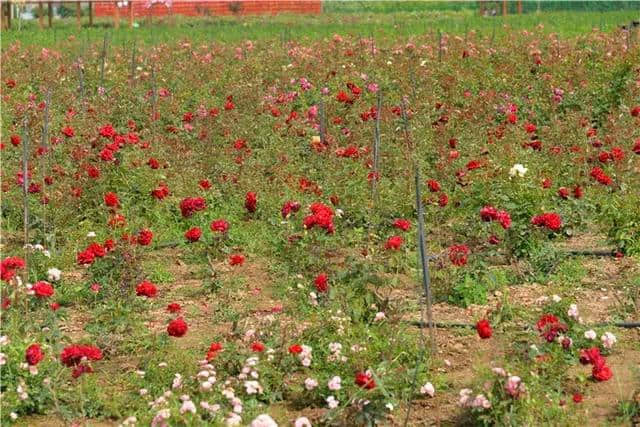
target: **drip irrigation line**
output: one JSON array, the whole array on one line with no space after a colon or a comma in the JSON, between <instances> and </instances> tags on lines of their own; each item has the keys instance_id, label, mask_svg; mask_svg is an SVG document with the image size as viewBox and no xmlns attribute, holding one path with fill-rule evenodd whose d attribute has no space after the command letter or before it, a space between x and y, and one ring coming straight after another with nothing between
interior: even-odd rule
<instances>
[{"instance_id":1,"label":"drip irrigation line","mask_svg":"<svg viewBox=\"0 0 640 427\"><path fill-rule=\"evenodd\" d=\"M593 327L614 327L630 329L636 328L640 328L640 322L602 322L598 323L582 325L589 328ZM434 328L446 329L463 328L475 329L477 325L468 323L444 322L434 322ZM422 329L430 327L429 324L421 321L411 321L409 322L412 326L416 326ZM532 326L523 326L523 330L531 330Z\"/></svg>"},{"instance_id":2,"label":"drip irrigation line","mask_svg":"<svg viewBox=\"0 0 640 427\"><path fill-rule=\"evenodd\" d=\"M561 251L563 254L571 256L589 256L608 257L606 256L615 257L616 255L616 250L610 249L611 250L604 249L606 250L571 250Z\"/></svg>"}]
</instances>

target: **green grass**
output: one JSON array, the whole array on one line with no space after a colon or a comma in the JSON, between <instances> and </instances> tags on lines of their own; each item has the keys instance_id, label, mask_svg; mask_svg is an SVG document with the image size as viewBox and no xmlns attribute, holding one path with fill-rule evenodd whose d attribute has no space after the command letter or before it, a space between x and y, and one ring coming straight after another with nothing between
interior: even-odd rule
<instances>
[{"instance_id":1,"label":"green grass","mask_svg":"<svg viewBox=\"0 0 640 427\"><path fill-rule=\"evenodd\" d=\"M475 31L488 37L502 38L507 32L502 29L506 26L516 29L530 29L542 24L546 32L553 32L566 37L588 33L594 28L609 31L640 17L640 11L631 9L601 12L575 12L564 11L510 15L506 17L482 17L477 15L475 10L463 9L459 11L417 10L386 14L371 11L366 13L329 13L313 16L285 15L271 16L191 18L175 17L175 22L170 23L167 19L155 19L151 25L144 19L137 20L138 28L129 29L123 20L120 30L113 30L111 20L97 19L95 27L78 30L75 25L75 19L56 20L52 29L39 30L35 21L22 22L20 30L15 20L13 30L3 32L2 43L3 48L16 42L47 47L73 36L88 43L101 42L105 33L109 33L112 45L126 45L136 40L142 43L164 43L187 38L194 42L211 42L232 43L247 40L260 40L281 42L286 40L297 41L314 40L331 37L335 33L392 40L440 31L463 36L467 31ZM341 9L329 1L326 8L348 12L349 8Z\"/></svg>"}]
</instances>

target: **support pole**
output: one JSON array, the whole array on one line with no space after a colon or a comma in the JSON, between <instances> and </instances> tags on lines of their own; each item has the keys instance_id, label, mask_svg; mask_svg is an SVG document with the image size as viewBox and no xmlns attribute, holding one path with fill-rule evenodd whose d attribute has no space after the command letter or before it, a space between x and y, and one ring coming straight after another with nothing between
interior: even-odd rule
<instances>
[{"instance_id":1,"label":"support pole","mask_svg":"<svg viewBox=\"0 0 640 427\"><path fill-rule=\"evenodd\" d=\"M133 27L134 22L133 5L133 1L131 0L129 0L128 3L129 24L129 28L132 29Z\"/></svg>"},{"instance_id":2,"label":"support pole","mask_svg":"<svg viewBox=\"0 0 640 427\"><path fill-rule=\"evenodd\" d=\"M118 4L117 2L114 2L115 7L114 20L114 25L115 29L119 29L120 23L120 13L119 9Z\"/></svg>"},{"instance_id":3,"label":"support pole","mask_svg":"<svg viewBox=\"0 0 640 427\"><path fill-rule=\"evenodd\" d=\"M89 7L89 25L90 27L93 26L93 2L91 1L90 0L88 5Z\"/></svg>"},{"instance_id":4,"label":"support pole","mask_svg":"<svg viewBox=\"0 0 640 427\"><path fill-rule=\"evenodd\" d=\"M42 29L44 28L44 10L43 3L41 2L39 3L38 4L38 20L39 28Z\"/></svg>"},{"instance_id":5,"label":"support pole","mask_svg":"<svg viewBox=\"0 0 640 427\"><path fill-rule=\"evenodd\" d=\"M508 5L507 0L503 0L502 11L503 16L507 16L508 10L507 12L507 7Z\"/></svg>"},{"instance_id":6,"label":"support pole","mask_svg":"<svg viewBox=\"0 0 640 427\"><path fill-rule=\"evenodd\" d=\"M82 25L81 22L81 16L82 12L81 9L81 4L82 3L78 2L76 4L76 17L77 27L80 29Z\"/></svg>"},{"instance_id":7,"label":"support pole","mask_svg":"<svg viewBox=\"0 0 640 427\"><path fill-rule=\"evenodd\" d=\"M48 25L50 29L52 27L53 11L53 6L52 2L48 2Z\"/></svg>"}]
</instances>

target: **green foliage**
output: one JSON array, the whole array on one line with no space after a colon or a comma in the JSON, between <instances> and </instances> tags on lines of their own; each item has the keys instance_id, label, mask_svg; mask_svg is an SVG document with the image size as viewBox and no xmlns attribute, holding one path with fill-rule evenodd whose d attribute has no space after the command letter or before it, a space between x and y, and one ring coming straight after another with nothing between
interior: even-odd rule
<instances>
[{"instance_id":1,"label":"green foliage","mask_svg":"<svg viewBox=\"0 0 640 427\"><path fill-rule=\"evenodd\" d=\"M486 304L487 300L487 288L485 284L478 280L472 274L465 274L461 282L459 281L453 288L451 293L448 298L449 302L455 305L467 308L471 304L481 305L479 304Z\"/></svg>"}]
</instances>

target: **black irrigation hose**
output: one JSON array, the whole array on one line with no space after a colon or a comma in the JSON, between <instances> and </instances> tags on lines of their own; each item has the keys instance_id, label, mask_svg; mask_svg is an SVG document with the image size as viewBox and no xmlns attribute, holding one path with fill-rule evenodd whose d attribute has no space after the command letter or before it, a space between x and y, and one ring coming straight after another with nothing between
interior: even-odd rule
<instances>
[{"instance_id":1,"label":"black irrigation hose","mask_svg":"<svg viewBox=\"0 0 640 427\"><path fill-rule=\"evenodd\" d=\"M605 322L583 326L590 327L603 327L607 326L632 329L633 328L640 328L640 322ZM435 323L434 326L436 328L446 329L461 328L466 328L475 329L477 325L466 323L453 323L443 322L441 323ZM419 321L411 321L410 324L422 328L429 328L429 325ZM524 329L529 329L529 326L525 326Z\"/></svg>"},{"instance_id":2,"label":"black irrigation hose","mask_svg":"<svg viewBox=\"0 0 640 427\"><path fill-rule=\"evenodd\" d=\"M572 250L562 251L561 253L571 256L589 256L608 257L606 256L615 257L617 250L608 250Z\"/></svg>"}]
</instances>

